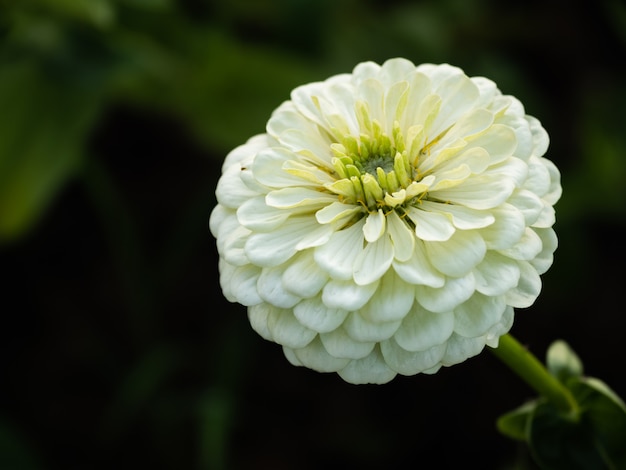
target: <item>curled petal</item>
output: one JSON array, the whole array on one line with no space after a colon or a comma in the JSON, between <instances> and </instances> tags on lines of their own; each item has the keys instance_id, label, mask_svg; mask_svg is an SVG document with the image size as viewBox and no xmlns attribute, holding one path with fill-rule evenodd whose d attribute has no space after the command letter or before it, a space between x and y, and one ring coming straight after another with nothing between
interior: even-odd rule
<instances>
[{"instance_id":1,"label":"curled petal","mask_svg":"<svg viewBox=\"0 0 626 470\"><path fill-rule=\"evenodd\" d=\"M381 351L386 362L393 370L403 375L413 375L432 368L439 364L446 350L446 345L442 344L435 346L423 351L417 351L411 352L404 349L396 343L393 338L381 343Z\"/></svg>"},{"instance_id":2,"label":"curled petal","mask_svg":"<svg viewBox=\"0 0 626 470\"><path fill-rule=\"evenodd\" d=\"M343 328L337 328L330 332L326 333L320 335L320 339L325 348L332 356L340 358L359 359L365 357L371 353L375 346L376 342L362 342L354 340L351 336L347 334Z\"/></svg>"},{"instance_id":3,"label":"curled petal","mask_svg":"<svg viewBox=\"0 0 626 470\"><path fill-rule=\"evenodd\" d=\"M350 361L350 359L344 358L338 358L329 354L318 336L304 347L295 349L293 347L293 354L299 363L311 369L321 372L335 372L344 368Z\"/></svg>"},{"instance_id":4,"label":"curled petal","mask_svg":"<svg viewBox=\"0 0 626 470\"><path fill-rule=\"evenodd\" d=\"M322 301L321 296L303 300L294 307L294 314L300 323L309 328L320 333L326 333L332 331L340 326L348 315L348 311L340 309L327 307Z\"/></svg>"},{"instance_id":5,"label":"curled petal","mask_svg":"<svg viewBox=\"0 0 626 470\"><path fill-rule=\"evenodd\" d=\"M383 384L388 382L396 376L396 372L388 366L380 352L379 348L375 348L369 355L364 358L350 361L345 367L338 371L339 376L349 383L356 384L364 384L368 383L375 384Z\"/></svg>"},{"instance_id":6,"label":"curled petal","mask_svg":"<svg viewBox=\"0 0 626 470\"><path fill-rule=\"evenodd\" d=\"M454 330L454 316L453 312L435 313L427 310L416 302L409 313L404 319L401 326L394 335L395 341L404 349L408 351L425 351L435 346L444 344Z\"/></svg>"}]
</instances>

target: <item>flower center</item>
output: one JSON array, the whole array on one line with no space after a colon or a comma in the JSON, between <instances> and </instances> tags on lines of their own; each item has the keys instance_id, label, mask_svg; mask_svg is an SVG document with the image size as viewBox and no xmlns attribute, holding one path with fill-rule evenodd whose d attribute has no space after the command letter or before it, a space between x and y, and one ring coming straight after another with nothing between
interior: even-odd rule
<instances>
[{"instance_id":1,"label":"flower center","mask_svg":"<svg viewBox=\"0 0 626 470\"><path fill-rule=\"evenodd\" d=\"M374 212L381 208L386 212L410 203L417 198L421 199L426 193L429 184L421 184L417 169L417 158L412 162L409 157L409 153L405 147L405 141L398 122L394 123L392 136L385 134L376 120L371 121L370 133L360 135L358 139L347 133L340 142L330 145L334 155L332 162L337 178L335 182L327 186L329 190L339 195L340 201L349 204L359 204L368 212Z\"/></svg>"}]
</instances>

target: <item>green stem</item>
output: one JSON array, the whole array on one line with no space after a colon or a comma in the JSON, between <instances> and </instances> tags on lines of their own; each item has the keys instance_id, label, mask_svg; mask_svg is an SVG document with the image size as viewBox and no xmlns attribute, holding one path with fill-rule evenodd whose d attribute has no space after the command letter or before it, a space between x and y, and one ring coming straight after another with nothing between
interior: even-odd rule
<instances>
[{"instance_id":1,"label":"green stem","mask_svg":"<svg viewBox=\"0 0 626 470\"><path fill-rule=\"evenodd\" d=\"M540 361L514 338L510 335L506 334L499 339L499 347L491 349L493 353L529 385L561 410L577 415L578 411L578 404L568 389L563 386L554 376L550 374Z\"/></svg>"}]
</instances>

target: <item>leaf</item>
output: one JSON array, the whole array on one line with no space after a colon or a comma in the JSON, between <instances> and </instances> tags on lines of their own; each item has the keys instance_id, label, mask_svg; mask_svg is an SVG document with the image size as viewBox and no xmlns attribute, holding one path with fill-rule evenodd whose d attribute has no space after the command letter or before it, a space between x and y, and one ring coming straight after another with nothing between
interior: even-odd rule
<instances>
[{"instance_id":1,"label":"leaf","mask_svg":"<svg viewBox=\"0 0 626 470\"><path fill-rule=\"evenodd\" d=\"M578 377L582 375L583 371L583 366L580 359L565 341L561 340L557 340L549 346L547 353L546 365L551 374L564 383L571 377Z\"/></svg>"},{"instance_id":2,"label":"leaf","mask_svg":"<svg viewBox=\"0 0 626 470\"><path fill-rule=\"evenodd\" d=\"M547 402L537 405L528 420L528 443L537 463L543 468L556 470L597 469L622 469L626 467L626 408L620 398L605 384L598 379L578 377L569 379L567 384L580 408L579 416L563 413Z\"/></svg>"},{"instance_id":3,"label":"leaf","mask_svg":"<svg viewBox=\"0 0 626 470\"><path fill-rule=\"evenodd\" d=\"M77 169L81 159L83 142L96 114L99 102L95 91L87 87L74 87L51 78L44 67L29 61L0 64L0 127L3 133L0 142L0 243L14 239L26 232L36 221L50 203L59 188Z\"/></svg>"},{"instance_id":4,"label":"leaf","mask_svg":"<svg viewBox=\"0 0 626 470\"><path fill-rule=\"evenodd\" d=\"M517 440L526 441L528 438L527 432L529 421L534 410L537 405L537 401L533 401L524 404L518 408L499 417L496 424L499 431L506 436Z\"/></svg>"}]
</instances>

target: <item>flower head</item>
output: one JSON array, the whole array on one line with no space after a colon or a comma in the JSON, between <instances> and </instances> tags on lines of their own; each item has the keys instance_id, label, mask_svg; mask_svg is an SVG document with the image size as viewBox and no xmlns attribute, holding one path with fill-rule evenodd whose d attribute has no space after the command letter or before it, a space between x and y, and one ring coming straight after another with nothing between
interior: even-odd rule
<instances>
[{"instance_id":1,"label":"flower head","mask_svg":"<svg viewBox=\"0 0 626 470\"><path fill-rule=\"evenodd\" d=\"M210 228L217 241L221 286L226 299L246 305L252 327L263 337L282 345L289 362L323 372L335 372L351 383L386 383L397 374L431 373L480 353L485 345L495 346L512 325L515 307L529 307L541 291L540 275L550 267L558 241L552 228L555 219L553 207L561 193L559 171L544 157L549 137L536 119L526 115L522 104L512 96L503 95L491 80L467 76L458 68L448 65L416 65L405 59L392 59L381 65L370 62L358 64L352 72L296 88L270 118L265 132L233 150L226 158L216 192L218 203L211 215Z\"/></svg>"}]
</instances>

